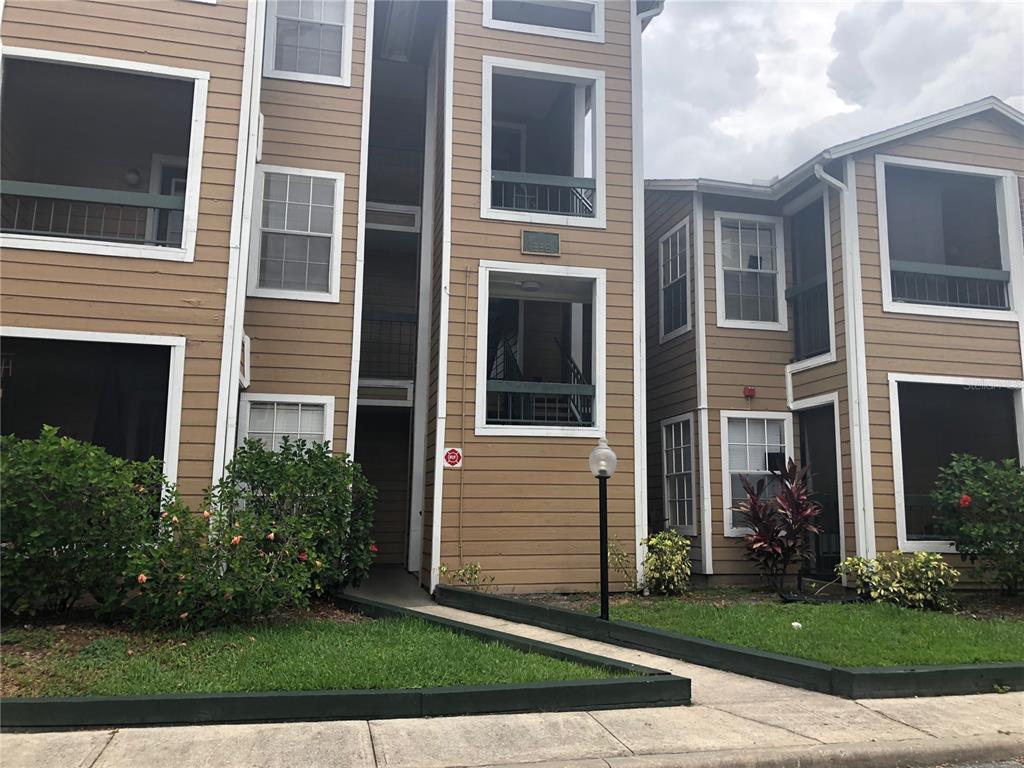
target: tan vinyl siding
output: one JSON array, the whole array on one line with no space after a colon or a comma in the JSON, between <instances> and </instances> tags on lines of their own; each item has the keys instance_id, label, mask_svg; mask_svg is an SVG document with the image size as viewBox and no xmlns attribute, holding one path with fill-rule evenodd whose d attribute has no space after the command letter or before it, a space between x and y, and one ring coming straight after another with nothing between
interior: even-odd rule
<instances>
[{"instance_id":1,"label":"tan vinyl siding","mask_svg":"<svg viewBox=\"0 0 1024 768\"><path fill-rule=\"evenodd\" d=\"M480 259L554 264L607 269L607 434L619 457L619 468L609 484L611 537L630 552L634 538L632 204L630 57L630 19L628 3L606 3L606 44L561 41L554 48L547 38L483 28L480 2L461 2L456 5L454 96L452 250L450 319L441 336L447 345L447 443L465 447L464 469L444 473L441 561L451 566L476 560L500 588L522 591L592 589L598 580L596 486L585 461L595 441L589 438L478 437L474 433L478 267ZM607 230L560 227L562 255L554 260L520 254L521 223L480 220L481 97L482 55L487 54L606 71Z\"/></svg>"},{"instance_id":2,"label":"tan vinyl siding","mask_svg":"<svg viewBox=\"0 0 1024 768\"><path fill-rule=\"evenodd\" d=\"M62 253L58 245L51 251L3 249L2 325L83 331L186 336L185 372L178 471L179 485L187 501L197 501L212 478L214 445L228 261L228 246L241 98L246 8L241 0L222 0L215 5L179 2L155 4L82 1L70 3L7 0L4 9L2 33L6 46L40 49L207 71L210 75L195 263Z\"/></svg>"},{"instance_id":3,"label":"tan vinyl siding","mask_svg":"<svg viewBox=\"0 0 1024 768\"><path fill-rule=\"evenodd\" d=\"M1019 323L884 313L882 307L874 154L885 154L1011 170L1024 176L1024 142L1019 129L1009 128L1003 121L977 115L856 156L856 180L863 287L863 295L874 500L876 546L879 552L897 548L889 405L888 374L894 372L1013 379L1022 379Z\"/></svg>"},{"instance_id":4,"label":"tan vinyl siding","mask_svg":"<svg viewBox=\"0 0 1024 768\"><path fill-rule=\"evenodd\" d=\"M357 236L359 221L358 193L362 159L361 143L366 27L366 0L355 0L350 87L263 77L260 106L265 119L261 164L345 174L340 267L340 302L309 301L247 297L244 328L251 339L251 380L249 393L330 395L335 397L333 446L343 452L347 442L353 338ZM262 201L253 200L253 228L258 227ZM258 260L258 247L252 247L249 259Z\"/></svg>"}]
</instances>

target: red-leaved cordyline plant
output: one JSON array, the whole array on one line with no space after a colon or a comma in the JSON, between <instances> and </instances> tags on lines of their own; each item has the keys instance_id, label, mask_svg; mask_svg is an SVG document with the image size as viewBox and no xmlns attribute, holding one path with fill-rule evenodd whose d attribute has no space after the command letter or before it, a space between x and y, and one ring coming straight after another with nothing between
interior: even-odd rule
<instances>
[{"instance_id":1,"label":"red-leaved cordyline plant","mask_svg":"<svg viewBox=\"0 0 1024 768\"><path fill-rule=\"evenodd\" d=\"M808 487L810 467L800 467L790 458L784 470L771 470L779 491L773 498L762 498L766 483L763 478L753 486L745 476L740 479L747 496L732 508L745 522L751 531L744 536L749 558L755 562L763 578L777 593L782 594L788 567L795 562L806 562L811 556L808 535L820 533L815 520L822 510L820 505L810 499Z\"/></svg>"}]
</instances>

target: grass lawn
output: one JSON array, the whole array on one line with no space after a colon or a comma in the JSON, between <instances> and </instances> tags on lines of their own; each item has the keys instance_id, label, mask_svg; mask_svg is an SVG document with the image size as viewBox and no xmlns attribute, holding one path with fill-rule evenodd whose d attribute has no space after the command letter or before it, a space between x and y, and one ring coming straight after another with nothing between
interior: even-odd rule
<instances>
[{"instance_id":1,"label":"grass lawn","mask_svg":"<svg viewBox=\"0 0 1024 768\"><path fill-rule=\"evenodd\" d=\"M618 676L612 671L589 667L474 639L416 619L365 620L337 610L326 616L304 616L263 626L223 629L191 634L145 633L93 624L72 624L35 627L5 627L0 639L0 692L4 697L117 695L208 692L412 688L474 684L521 683L560 680L605 679Z\"/></svg>"},{"instance_id":2,"label":"grass lawn","mask_svg":"<svg viewBox=\"0 0 1024 768\"><path fill-rule=\"evenodd\" d=\"M849 667L960 664L966 663L1024 661L1024 618L977 618L969 614L914 611L885 604L783 604L772 596L743 590L708 590L677 598L617 598L611 606L611 617L687 635ZM596 605L587 599L585 610L596 612ZM797 621L803 626L798 631L790 625Z\"/></svg>"}]
</instances>

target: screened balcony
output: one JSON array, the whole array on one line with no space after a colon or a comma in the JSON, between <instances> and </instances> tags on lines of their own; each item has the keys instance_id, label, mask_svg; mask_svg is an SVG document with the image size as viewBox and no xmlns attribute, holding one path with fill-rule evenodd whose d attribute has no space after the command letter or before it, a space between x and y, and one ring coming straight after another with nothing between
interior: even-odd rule
<instances>
[{"instance_id":1,"label":"screened balcony","mask_svg":"<svg viewBox=\"0 0 1024 768\"><path fill-rule=\"evenodd\" d=\"M492 111L490 125L490 209L586 218L594 218L597 187L594 171L593 83L571 80L564 81L495 70L491 85Z\"/></svg>"},{"instance_id":2,"label":"screened balcony","mask_svg":"<svg viewBox=\"0 0 1024 768\"><path fill-rule=\"evenodd\" d=\"M360 378L399 381L415 380L418 321L417 308L418 233L414 232L386 230L368 227L366 231L366 255L364 267L364 304L363 308L360 370Z\"/></svg>"},{"instance_id":3,"label":"screened balcony","mask_svg":"<svg viewBox=\"0 0 1024 768\"><path fill-rule=\"evenodd\" d=\"M989 310L1009 310L1010 273L1004 260L1005 244L1001 242L997 182L991 177L890 165L886 165L884 194L888 235L890 289L893 302Z\"/></svg>"},{"instance_id":4,"label":"screened balcony","mask_svg":"<svg viewBox=\"0 0 1024 768\"><path fill-rule=\"evenodd\" d=\"M130 244L172 249L184 246L187 173L191 138L194 83L188 81L51 62L5 57L3 74L0 181L0 230L6 234Z\"/></svg>"},{"instance_id":5,"label":"screened balcony","mask_svg":"<svg viewBox=\"0 0 1024 768\"><path fill-rule=\"evenodd\" d=\"M792 215L788 220L793 266L794 285L786 291L786 298L789 303L793 318L794 360L799 361L827 353L831 350L831 336L829 318L828 273L828 253L824 207L821 197Z\"/></svg>"}]
</instances>

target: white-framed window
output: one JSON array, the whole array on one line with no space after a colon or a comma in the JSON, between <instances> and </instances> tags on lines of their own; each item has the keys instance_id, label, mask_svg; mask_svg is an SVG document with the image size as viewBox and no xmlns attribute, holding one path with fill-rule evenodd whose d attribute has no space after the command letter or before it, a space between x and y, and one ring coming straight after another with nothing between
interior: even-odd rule
<instances>
[{"instance_id":1,"label":"white-framed window","mask_svg":"<svg viewBox=\"0 0 1024 768\"><path fill-rule=\"evenodd\" d=\"M1015 171L883 155L877 155L875 161L883 310L887 312L1011 321L1016 322L1024 299L1024 278L1019 267L1024 261L1018 181Z\"/></svg>"},{"instance_id":2,"label":"white-framed window","mask_svg":"<svg viewBox=\"0 0 1024 768\"><path fill-rule=\"evenodd\" d=\"M351 67L354 13L354 0L268 0L267 15L264 76L274 78L347 86L351 84Z\"/></svg>"},{"instance_id":3,"label":"white-framed window","mask_svg":"<svg viewBox=\"0 0 1024 768\"><path fill-rule=\"evenodd\" d=\"M890 428L898 546L903 551L955 552L954 543L943 538L937 511L930 497L939 471L954 453L967 453L991 460L1014 458L1024 463L1024 381L916 374L889 373Z\"/></svg>"},{"instance_id":4,"label":"white-framed window","mask_svg":"<svg viewBox=\"0 0 1024 768\"><path fill-rule=\"evenodd\" d=\"M660 342L665 342L691 330L690 293L690 254L689 217L684 220L659 239L658 251L659 265L659 298Z\"/></svg>"},{"instance_id":5,"label":"white-framed window","mask_svg":"<svg viewBox=\"0 0 1024 768\"><path fill-rule=\"evenodd\" d=\"M661 421L661 432L664 510L666 527L687 535L696 535L696 500L693 475L693 446L692 415L686 414Z\"/></svg>"},{"instance_id":6,"label":"white-framed window","mask_svg":"<svg viewBox=\"0 0 1024 768\"><path fill-rule=\"evenodd\" d=\"M606 270L513 262L480 261L477 316L478 342L477 346L475 434L480 435L510 435L566 437L598 437L604 435L606 400Z\"/></svg>"},{"instance_id":7,"label":"white-framed window","mask_svg":"<svg viewBox=\"0 0 1024 768\"><path fill-rule=\"evenodd\" d=\"M291 440L303 440L307 443L331 442L333 438L333 428L335 401L334 396L305 395L263 394L241 393L239 403L238 446L248 438L258 439L268 448L276 450L280 447L282 438L286 437Z\"/></svg>"},{"instance_id":8,"label":"white-framed window","mask_svg":"<svg viewBox=\"0 0 1024 768\"><path fill-rule=\"evenodd\" d=\"M785 271L783 221L781 217L715 211L715 242L718 326L723 327L786 331L788 324L785 302Z\"/></svg>"},{"instance_id":9,"label":"white-framed window","mask_svg":"<svg viewBox=\"0 0 1024 768\"><path fill-rule=\"evenodd\" d=\"M481 132L481 218L554 225L600 228L606 227L605 98L605 72L484 55L482 63L483 93Z\"/></svg>"},{"instance_id":10,"label":"white-framed window","mask_svg":"<svg viewBox=\"0 0 1024 768\"><path fill-rule=\"evenodd\" d=\"M748 530L732 511L733 504L743 500L746 495L740 479L745 476L753 486L762 479L766 480L764 495L772 495L772 479L770 470L783 468L787 459L793 456L793 420L790 412L721 411L722 471L724 526L726 536L741 536Z\"/></svg>"},{"instance_id":11,"label":"white-framed window","mask_svg":"<svg viewBox=\"0 0 1024 768\"><path fill-rule=\"evenodd\" d=\"M258 166L254 198L258 205L258 224L253 225L248 290L248 296L318 301L337 302L340 296L340 263L343 208L344 174L273 166Z\"/></svg>"},{"instance_id":12,"label":"white-framed window","mask_svg":"<svg viewBox=\"0 0 1024 768\"><path fill-rule=\"evenodd\" d=\"M518 32L600 43L604 43L604 0L484 0L483 26L487 27Z\"/></svg>"},{"instance_id":13,"label":"white-framed window","mask_svg":"<svg viewBox=\"0 0 1024 768\"><path fill-rule=\"evenodd\" d=\"M197 236L209 72L154 64L35 49L4 47L1 54L5 152L0 247L184 262L194 261ZM172 178L154 180L155 158L177 158ZM38 153L41 137L46 137L45 164L22 162ZM46 109L39 108L38 93L47 92ZM83 107L104 101L103 110Z\"/></svg>"}]
</instances>

